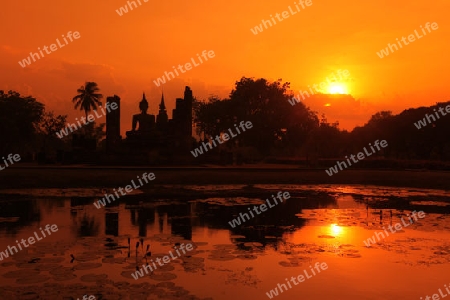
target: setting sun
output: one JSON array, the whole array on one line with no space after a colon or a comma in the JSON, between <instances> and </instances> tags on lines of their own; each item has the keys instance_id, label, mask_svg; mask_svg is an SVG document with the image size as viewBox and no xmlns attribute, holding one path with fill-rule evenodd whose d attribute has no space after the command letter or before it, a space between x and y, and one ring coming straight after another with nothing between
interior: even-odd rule
<instances>
[{"instance_id":1,"label":"setting sun","mask_svg":"<svg viewBox=\"0 0 450 300\"><path fill-rule=\"evenodd\" d=\"M345 85L340 83L331 83L329 87L328 92L331 94L347 94L347 89Z\"/></svg>"},{"instance_id":2,"label":"setting sun","mask_svg":"<svg viewBox=\"0 0 450 300\"><path fill-rule=\"evenodd\" d=\"M342 234L343 230L343 228L342 227L337 225L338 224L331 224L330 226L330 230L333 235L338 235Z\"/></svg>"}]
</instances>

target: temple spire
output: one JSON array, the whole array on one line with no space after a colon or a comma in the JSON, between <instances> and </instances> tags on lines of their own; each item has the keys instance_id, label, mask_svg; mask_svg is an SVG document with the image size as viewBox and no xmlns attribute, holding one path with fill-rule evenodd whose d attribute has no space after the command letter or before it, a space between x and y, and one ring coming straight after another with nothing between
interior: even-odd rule
<instances>
[{"instance_id":1,"label":"temple spire","mask_svg":"<svg viewBox=\"0 0 450 300\"><path fill-rule=\"evenodd\" d=\"M143 94L143 100L146 100L145 93L144 91Z\"/></svg>"},{"instance_id":2,"label":"temple spire","mask_svg":"<svg viewBox=\"0 0 450 300\"><path fill-rule=\"evenodd\" d=\"M166 109L164 101L164 95L162 91L162 93L161 102L159 106L160 106L160 110L164 110Z\"/></svg>"}]
</instances>

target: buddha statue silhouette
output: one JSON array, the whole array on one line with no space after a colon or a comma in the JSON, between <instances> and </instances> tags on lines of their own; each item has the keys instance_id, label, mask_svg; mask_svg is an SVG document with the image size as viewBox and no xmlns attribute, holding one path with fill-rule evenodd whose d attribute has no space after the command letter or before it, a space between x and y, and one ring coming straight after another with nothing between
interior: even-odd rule
<instances>
[{"instance_id":1,"label":"buddha statue silhouette","mask_svg":"<svg viewBox=\"0 0 450 300\"><path fill-rule=\"evenodd\" d=\"M145 97L145 93L144 92L143 97L143 98L139 104L139 108L141 112L140 114L133 115L132 124L132 131L145 132L147 132L153 129L155 125L155 117L156 116L147 114L148 109L149 105ZM136 129L137 125L139 125L137 131Z\"/></svg>"}]
</instances>

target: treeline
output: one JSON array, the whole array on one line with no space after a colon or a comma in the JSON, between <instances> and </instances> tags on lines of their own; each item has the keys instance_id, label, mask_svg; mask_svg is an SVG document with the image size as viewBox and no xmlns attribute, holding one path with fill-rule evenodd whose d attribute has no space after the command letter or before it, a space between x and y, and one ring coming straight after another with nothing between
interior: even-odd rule
<instances>
[{"instance_id":1,"label":"treeline","mask_svg":"<svg viewBox=\"0 0 450 300\"><path fill-rule=\"evenodd\" d=\"M227 100L212 96L206 101L194 101L194 121L197 134L202 140L198 143L194 143L193 148L211 140L243 121L249 121L253 124L252 128L209 151L200 157L193 160L197 163L204 161L219 161L228 163L235 162L238 156L242 162L293 160L307 162L308 165L329 167L329 161L341 160L346 156L360 152L363 148L377 140L387 140L389 146L361 162L356 167L371 167L373 162L377 162L376 166L395 166L392 161L417 161L420 168L420 161L437 162L450 165L450 117L443 114L450 102L438 103L434 106L408 109L397 115L387 111L377 112L363 127L357 127L350 132L339 129L339 122L329 123L324 116L320 116L301 102L291 105L294 95L288 83L243 77L237 81ZM13 91L5 92L0 90L0 155L19 154L25 158L27 153L35 155L37 152L74 151L72 137L58 139L56 135L66 124L66 115L56 115L51 111L46 111L44 105L31 96L24 97ZM71 135L82 135L100 142L104 135L104 123L96 127L89 127ZM82 96L84 102L79 105L75 96L73 101L77 109L88 110L96 107L90 102L92 97ZM95 86L88 82L85 88L78 90L79 94L97 95ZM430 162L422 167L434 168ZM413 163L403 164L397 166L413 166ZM386 160L391 163L382 165Z\"/></svg>"},{"instance_id":2,"label":"treeline","mask_svg":"<svg viewBox=\"0 0 450 300\"><path fill-rule=\"evenodd\" d=\"M38 155L52 154L54 156L57 152L66 151L73 151L73 144L72 137L60 139L55 134L66 126L67 115L57 115L52 111L47 111L44 104L38 101L33 96L22 96L18 92L12 91L6 92L0 89L0 157L12 153L21 155L23 161L33 161L38 160ZM85 129L81 130L77 133L89 138L99 141L103 135L104 123L95 128L95 124L91 123L91 125ZM49 160L44 157L43 161ZM56 160L52 157L50 160Z\"/></svg>"},{"instance_id":3,"label":"treeline","mask_svg":"<svg viewBox=\"0 0 450 300\"><path fill-rule=\"evenodd\" d=\"M442 116L429 124L418 129L414 124L425 118L425 114L435 114L434 110L450 104L450 102L439 103L435 106L406 110L395 116L389 111L381 111L372 116L365 126L355 128L350 132L339 129L339 123L329 123L324 116L320 116L301 102L294 105L290 104L294 96L287 83L283 83L279 80L275 82L269 82L265 79L256 79L243 77L235 86L226 100L212 97L206 101L197 101L194 106L194 119L201 142L208 141L242 121L250 121L254 124L252 129L209 153L210 157L225 152L238 152L245 157L244 161L256 161L269 158L295 158L310 161L341 159L348 155L357 153L376 140L387 140L389 146L371 157L370 160L423 160L446 161L450 160L450 137L448 133L450 126L450 117Z\"/></svg>"}]
</instances>

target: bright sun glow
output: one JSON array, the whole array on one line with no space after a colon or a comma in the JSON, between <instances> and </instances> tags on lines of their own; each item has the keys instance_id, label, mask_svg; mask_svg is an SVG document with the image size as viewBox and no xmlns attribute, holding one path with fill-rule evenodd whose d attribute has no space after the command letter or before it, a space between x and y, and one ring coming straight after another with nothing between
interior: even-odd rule
<instances>
[{"instance_id":1,"label":"bright sun glow","mask_svg":"<svg viewBox=\"0 0 450 300\"><path fill-rule=\"evenodd\" d=\"M331 230L332 234L337 235L341 234L343 230L343 228L335 224L331 224Z\"/></svg>"},{"instance_id":2,"label":"bright sun glow","mask_svg":"<svg viewBox=\"0 0 450 300\"><path fill-rule=\"evenodd\" d=\"M347 90L345 85L341 83L331 83L329 87L329 93L332 94L347 94Z\"/></svg>"}]
</instances>

